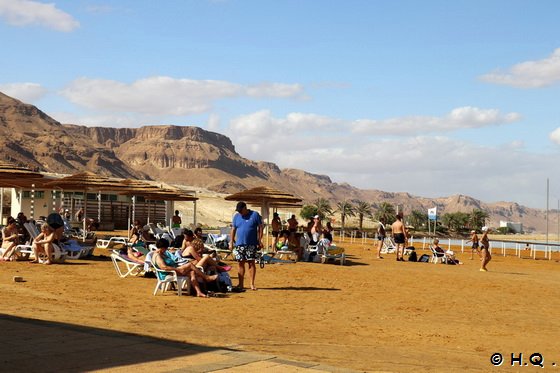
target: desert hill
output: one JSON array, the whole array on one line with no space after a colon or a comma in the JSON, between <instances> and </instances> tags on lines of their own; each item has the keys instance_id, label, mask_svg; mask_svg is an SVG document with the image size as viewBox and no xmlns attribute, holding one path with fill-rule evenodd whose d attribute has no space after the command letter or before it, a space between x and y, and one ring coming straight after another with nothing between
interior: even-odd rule
<instances>
[{"instance_id":1,"label":"desert hill","mask_svg":"<svg viewBox=\"0 0 560 373\"><path fill-rule=\"evenodd\" d=\"M68 174L86 170L110 176L158 180L169 183L204 188L219 193L232 193L254 186L267 185L291 192L303 198L305 202L311 202L319 198L325 198L335 203L342 200L371 202L375 205L386 202L403 206L405 213L414 210L424 211L436 205L441 213L458 211L471 212L474 208L486 210L490 215L492 225L496 226L500 220L524 222L524 227L544 231L545 215L542 210L523 207L514 202L485 203L467 196L457 195L433 199L414 196L407 193L395 193L376 190L362 190L345 183L334 183L327 175L318 175L296 169L281 169L273 163L252 161L241 157L228 137L193 126L160 125L131 128L88 127L75 124L62 124L35 107L0 93L0 157L19 163L40 171Z\"/></svg>"}]
</instances>

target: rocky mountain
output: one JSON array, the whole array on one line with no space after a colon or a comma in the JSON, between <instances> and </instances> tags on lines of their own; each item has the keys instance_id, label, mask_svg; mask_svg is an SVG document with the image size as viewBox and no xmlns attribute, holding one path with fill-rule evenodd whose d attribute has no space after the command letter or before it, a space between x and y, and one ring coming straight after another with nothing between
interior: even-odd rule
<instances>
[{"instance_id":1,"label":"rocky mountain","mask_svg":"<svg viewBox=\"0 0 560 373\"><path fill-rule=\"evenodd\" d=\"M414 210L424 211L436 205L441 213L458 211L469 212L476 208L485 210L491 215L492 225L497 226L500 220L521 221L527 227L542 231L545 219L543 210L526 208L513 202L485 203L467 196L461 195L432 199L415 196L405 193L394 193L376 190L362 190L345 183L334 183L327 175L318 175L296 169L281 169L273 163L251 161L240 156L229 138L218 133L210 132L194 126L182 126L164 125L127 128L88 127L74 124L62 124L35 107L0 93L0 157L19 163L40 171L69 174L87 170L101 174L123 177L158 180L173 184L203 187L217 192L232 193L254 186L267 185L299 195L308 203L320 198L325 198L335 202L343 200L357 201L362 200L376 204L387 202L403 206L405 213Z\"/></svg>"}]
</instances>

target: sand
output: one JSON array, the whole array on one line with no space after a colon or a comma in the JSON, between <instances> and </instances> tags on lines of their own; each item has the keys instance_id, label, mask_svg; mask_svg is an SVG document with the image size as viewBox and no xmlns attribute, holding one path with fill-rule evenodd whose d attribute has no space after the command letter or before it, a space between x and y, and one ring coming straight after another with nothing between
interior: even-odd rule
<instances>
[{"instance_id":1,"label":"sand","mask_svg":"<svg viewBox=\"0 0 560 373\"><path fill-rule=\"evenodd\" d=\"M560 303L560 273L557 261L523 259L495 255L487 273L479 272L478 260L469 260L469 254L458 254L465 264L457 266L427 263L396 262L394 255L389 254L382 260L374 259L374 252L361 244L342 243L349 255L348 265L309 263L268 265L257 273L258 290L217 298L201 299L171 294L152 296L155 278L118 278L105 250L97 249L92 259L70 261L62 265L33 265L26 262L0 263L0 313L21 317L83 325L217 347L231 347L246 351L276 354L287 358L367 371L409 372L414 371L495 371L489 360L493 353L500 352L507 358L501 369L511 371L510 353L529 355L537 351L544 356L547 367L560 360L558 345L560 322L557 314ZM13 282L13 276L22 276L26 282Z\"/></svg>"}]
</instances>

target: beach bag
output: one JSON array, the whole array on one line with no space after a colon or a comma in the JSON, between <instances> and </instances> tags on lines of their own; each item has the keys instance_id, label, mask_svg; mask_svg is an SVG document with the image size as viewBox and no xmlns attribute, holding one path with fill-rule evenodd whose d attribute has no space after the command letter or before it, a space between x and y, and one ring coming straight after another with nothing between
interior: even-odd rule
<instances>
[{"instance_id":1,"label":"beach bag","mask_svg":"<svg viewBox=\"0 0 560 373\"><path fill-rule=\"evenodd\" d=\"M428 263L430 259L430 256L426 254L423 254L418 260L418 262L421 262Z\"/></svg>"},{"instance_id":2,"label":"beach bag","mask_svg":"<svg viewBox=\"0 0 560 373\"><path fill-rule=\"evenodd\" d=\"M408 261L413 262L417 262L417 255L415 251L413 251L409 254Z\"/></svg>"}]
</instances>

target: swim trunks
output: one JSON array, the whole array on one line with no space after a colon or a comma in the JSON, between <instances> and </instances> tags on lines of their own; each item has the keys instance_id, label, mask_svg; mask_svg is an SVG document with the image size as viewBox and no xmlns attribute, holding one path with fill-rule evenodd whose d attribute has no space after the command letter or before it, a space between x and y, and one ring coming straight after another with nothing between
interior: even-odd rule
<instances>
[{"instance_id":1,"label":"swim trunks","mask_svg":"<svg viewBox=\"0 0 560 373\"><path fill-rule=\"evenodd\" d=\"M233 252L235 260L238 261L251 261L256 259L258 250L258 246L256 245L238 245L240 246L236 246Z\"/></svg>"},{"instance_id":2,"label":"swim trunks","mask_svg":"<svg viewBox=\"0 0 560 373\"><path fill-rule=\"evenodd\" d=\"M404 233L398 233L394 234L394 239L396 244L404 244L405 242L405 237Z\"/></svg>"}]
</instances>

